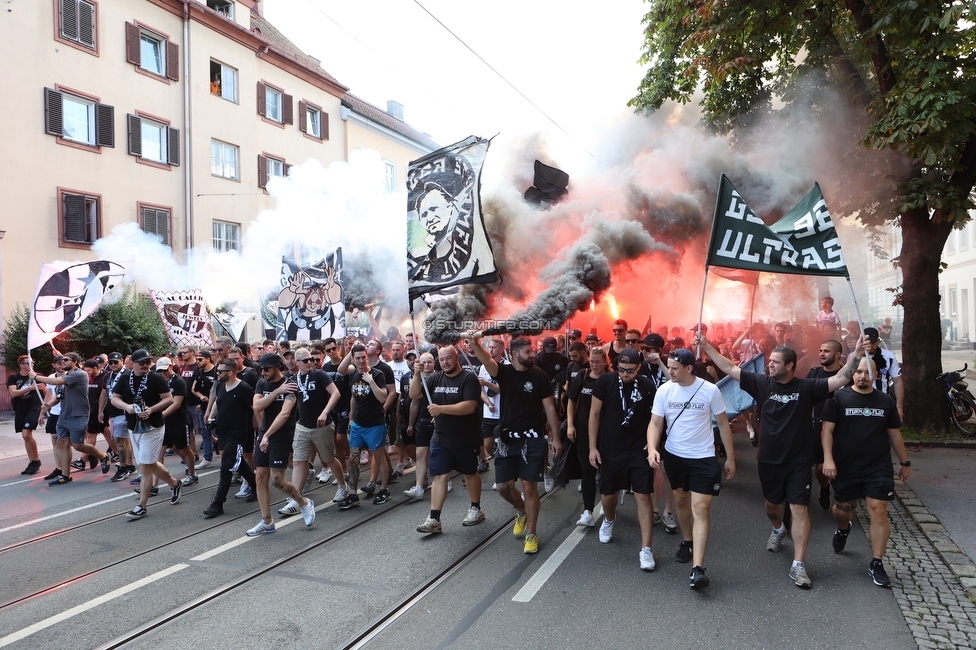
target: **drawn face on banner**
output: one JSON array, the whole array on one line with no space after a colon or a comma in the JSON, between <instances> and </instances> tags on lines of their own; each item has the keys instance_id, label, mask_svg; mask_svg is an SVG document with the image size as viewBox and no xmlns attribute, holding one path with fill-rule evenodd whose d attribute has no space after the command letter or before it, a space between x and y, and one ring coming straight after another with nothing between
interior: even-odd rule
<instances>
[{"instance_id":1,"label":"drawn face on banner","mask_svg":"<svg viewBox=\"0 0 976 650\"><path fill-rule=\"evenodd\" d=\"M64 331L77 324L100 303L104 294L112 289L122 280L125 270L119 264L102 260L74 265L52 275L40 288L34 303L34 319L41 331L47 334Z\"/></svg>"},{"instance_id":2,"label":"drawn face on banner","mask_svg":"<svg viewBox=\"0 0 976 650\"><path fill-rule=\"evenodd\" d=\"M418 214L421 221L428 234L434 237L435 241L439 241L452 234L458 220L458 210L452 198L441 188L431 183L418 203Z\"/></svg>"}]
</instances>

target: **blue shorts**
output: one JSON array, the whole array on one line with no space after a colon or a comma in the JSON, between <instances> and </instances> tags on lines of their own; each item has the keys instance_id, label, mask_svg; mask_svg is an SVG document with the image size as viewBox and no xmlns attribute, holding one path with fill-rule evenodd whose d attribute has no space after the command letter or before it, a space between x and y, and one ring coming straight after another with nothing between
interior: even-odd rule
<instances>
[{"instance_id":1,"label":"blue shorts","mask_svg":"<svg viewBox=\"0 0 976 650\"><path fill-rule=\"evenodd\" d=\"M123 414L111 418L110 420L113 439L123 439L129 437L125 415Z\"/></svg>"},{"instance_id":2,"label":"blue shorts","mask_svg":"<svg viewBox=\"0 0 976 650\"><path fill-rule=\"evenodd\" d=\"M349 442L350 448L354 448L376 450L386 445L387 429L385 424L372 427L364 427L354 422L349 422Z\"/></svg>"},{"instance_id":3,"label":"blue shorts","mask_svg":"<svg viewBox=\"0 0 976 650\"><path fill-rule=\"evenodd\" d=\"M429 472L432 477L447 474L456 469L461 475L470 476L477 474L480 448L474 446L455 448L448 448L430 443Z\"/></svg>"},{"instance_id":4,"label":"blue shorts","mask_svg":"<svg viewBox=\"0 0 976 650\"><path fill-rule=\"evenodd\" d=\"M57 439L60 440L66 437L70 437L70 442L77 445L84 444L89 417L85 416L64 417L62 416L58 418L57 429Z\"/></svg>"}]
</instances>

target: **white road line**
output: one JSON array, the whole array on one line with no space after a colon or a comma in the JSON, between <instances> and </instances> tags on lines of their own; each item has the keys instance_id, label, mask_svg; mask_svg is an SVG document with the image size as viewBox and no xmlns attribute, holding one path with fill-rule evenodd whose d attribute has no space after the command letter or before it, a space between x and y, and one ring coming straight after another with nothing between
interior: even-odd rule
<instances>
[{"instance_id":1,"label":"white road line","mask_svg":"<svg viewBox=\"0 0 976 650\"><path fill-rule=\"evenodd\" d=\"M530 602L533 598L588 532L590 528L585 526L577 526L557 549L515 595L512 599L513 602ZM598 519L602 513L602 506L597 506L593 514Z\"/></svg>"},{"instance_id":2,"label":"white road line","mask_svg":"<svg viewBox=\"0 0 976 650\"><path fill-rule=\"evenodd\" d=\"M13 482L7 483L0 485L0 488L12 486L30 482L33 481L42 480L43 477L38 476L27 479L19 480Z\"/></svg>"}]
</instances>

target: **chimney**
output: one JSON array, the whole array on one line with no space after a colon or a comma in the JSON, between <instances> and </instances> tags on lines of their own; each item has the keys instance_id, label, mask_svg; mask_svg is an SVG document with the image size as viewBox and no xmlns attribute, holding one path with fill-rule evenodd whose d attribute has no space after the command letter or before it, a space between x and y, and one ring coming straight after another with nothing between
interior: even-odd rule
<instances>
[{"instance_id":1,"label":"chimney","mask_svg":"<svg viewBox=\"0 0 976 650\"><path fill-rule=\"evenodd\" d=\"M252 10L258 17L263 17L263 13L261 3L262 5L262 0L255 0Z\"/></svg>"},{"instance_id":2,"label":"chimney","mask_svg":"<svg viewBox=\"0 0 976 650\"><path fill-rule=\"evenodd\" d=\"M391 116L401 121L404 121L404 106L400 103L396 101L392 100L387 100L387 113Z\"/></svg>"}]
</instances>

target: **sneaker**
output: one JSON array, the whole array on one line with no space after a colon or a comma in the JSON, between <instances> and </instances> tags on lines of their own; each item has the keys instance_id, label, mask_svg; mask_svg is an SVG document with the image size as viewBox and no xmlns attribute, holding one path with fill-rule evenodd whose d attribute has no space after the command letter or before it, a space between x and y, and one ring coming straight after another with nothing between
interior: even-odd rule
<instances>
[{"instance_id":1,"label":"sneaker","mask_svg":"<svg viewBox=\"0 0 976 650\"><path fill-rule=\"evenodd\" d=\"M211 466L212 462L213 461L205 459L195 463L195 469L203 469Z\"/></svg>"},{"instance_id":2,"label":"sneaker","mask_svg":"<svg viewBox=\"0 0 976 650\"><path fill-rule=\"evenodd\" d=\"M185 487L191 486L199 482L199 478L195 475L189 475L183 479L182 484Z\"/></svg>"},{"instance_id":3,"label":"sneaker","mask_svg":"<svg viewBox=\"0 0 976 650\"><path fill-rule=\"evenodd\" d=\"M782 550L783 546L783 540L786 535L785 526L783 532L772 531L767 541L766 549L771 552L778 552Z\"/></svg>"},{"instance_id":4,"label":"sneaker","mask_svg":"<svg viewBox=\"0 0 976 650\"><path fill-rule=\"evenodd\" d=\"M692 570L690 576L690 587L693 589L702 589L706 587L710 584L710 580L705 574L705 568L696 565Z\"/></svg>"},{"instance_id":5,"label":"sneaker","mask_svg":"<svg viewBox=\"0 0 976 650\"><path fill-rule=\"evenodd\" d=\"M404 472L404 467L403 463L398 462L394 468L393 473L400 475L398 476L402 476Z\"/></svg>"},{"instance_id":6,"label":"sneaker","mask_svg":"<svg viewBox=\"0 0 976 650\"><path fill-rule=\"evenodd\" d=\"M168 448L165 452L165 456L167 457L171 457L176 455L176 451L172 448Z\"/></svg>"},{"instance_id":7,"label":"sneaker","mask_svg":"<svg viewBox=\"0 0 976 650\"><path fill-rule=\"evenodd\" d=\"M880 587L887 588L891 586L891 581L886 572L881 561L879 560L873 559L869 567L869 575L872 576L874 584Z\"/></svg>"},{"instance_id":8,"label":"sneaker","mask_svg":"<svg viewBox=\"0 0 976 650\"><path fill-rule=\"evenodd\" d=\"M497 491L497 483L493 483L492 488L493 491Z\"/></svg>"},{"instance_id":9,"label":"sneaker","mask_svg":"<svg viewBox=\"0 0 976 650\"><path fill-rule=\"evenodd\" d=\"M127 467L119 466L116 472L110 480L112 482L120 482L129 476L130 476L131 472Z\"/></svg>"},{"instance_id":10,"label":"sneaker","mask_svg":"<svg viewBox=\"0 0 976 650\"><path fill-rule=\"evenodd\" d=\"M662 520L664 523L666 532L669 534L676 534L678 530L678 526L671 512L664 512L662 516Z\"/></svg>"},{"instance_id":11,"label":"sneaker","mask_svg":"<svg viewBox=\"0 0 976 650\"><path fill-rule=\"evenodd\" d=\"M234 487L235 486L239 486L243 484L243 481L239 474L234 474L231 480L230 486Z\"/></svg>"},{"instance_id":12,"label":"sneaker","mask_svg":"<svg viewBox=\"0 0 976 650\"><path fill-rule=\"evenodd\" d=\"M150 496L154 497L158 495L159 491L159 487L151 487L150 490ZM141 488L135 488L134 491L135 494L140 495L141 493Z\"/></svg>"},{"instance_id":13,"label":"sneaker","mask_svg":"<svg viewBox=\"0 0 976 650\"><path fill-rule=\"evenodd\" d=\"M342 501L349 496L349 489L344 485L338 488L336 493L333 499L333 503L337 503Z\"/></svg>"},{"instance_id":14,"label":"sneaker","mask_svg":"<svg viewBox=\"0 0 976 650\"><path fill-rule=\"evenodd\" d=\"M481 509L474 506L471 506L468 511L462 522L462 526L473 526L479 524L485 520L485 516Z\"/></svg>"},{"instance_id":15,"label":"sneaker","mask_svg":"<svg viewBox=\"0 0 976 650\"><path fill-rule=\"evenodd\" d=\"M337 508L340 510L347 510L360 505L359 495L354 493L346 496L343 500L338 503Z\"/></svg>"},{"instance_id":16,"label":"sneaker","mask_svg":"<svg viewBox=\"0 0 976 650\"><path fill-rule=\"evenodd\" d=\"M310 499L306 499L306 506L300 508L300 511L303 517L306 528L309 527L314 523L316 515L314 501Z\"/></svg>"},{"instance_id":17,"label":"sneaker","mask_svg":"<svg viewBox=\"0 0 976 650\"><path fill-rule=\"evenodd\" d=\"M604 518L599 531L599 541L604 544L608 543L612 540L614 520L607 520L605 516Z\"/></svg>"},{"instance_id":18,"label":"sneaker","mask_svg":"<svg viewBox=\"0 0 976 650\"><path fill-rule=\"evenodd\" d=\"M145 517L148 513L146 509L140 506L137 506L126 514L126 520L136 520Z\"/></svg>"},{"instance_id":19,"label":"sneaker","mask_svg":"<svg viewBox=\"0 0 976 650\"><path fill-rule=\"evenodd\" d=\"M246 536L254 537L275 532L275 526L274 522L267 524L262 518L256 526L246 531Z\"/></svg>"},{"instance_id":20,"label":"sneaker","mask_svg":"<svg viewBox=\"0 0 976 650\"><path fill-rule=\"evenodd\" d=\"M102 474L106 474L110 471L111 465L111 456L107 454L99 461L101 465Z\"/></svg>"},{"instance_id":21,"label":"sneaker","mask_svg":"<svg viewBox=\"0 0 976 650\"><path fill-rule=\"evenodd\" d=\"M850 524L846 531L839 528L836 529L832 539L832 545L835 553L841 553L845 548L848 536L851 530Z\"/></svg>"},{"instance_id":22,"label":"sneaker","mask_svg":"<svg viewBox=\"0 0 976 650\"><path fill-rule=\"evenodd\" d=\"M453 481L449 480L447 486L447 491L448 493L452 492L453 488L452 482Z\"/></svg>"},{"instance_id":23,"label":"sneaker","mask_svg":"<svg viewBox=\"0 0 976 650\"><path fill-rule=\"evenodd\" d=\"M252 503L257 501L258 499L256 488L251 490L250 494L245 498L245 503Z\"/></svg>"},{"instance_id":24,"label":"sneaker","mask_svg":"<svg viewBox=\"0 0 976 650\"><path fill-rule=\"evenodd\" d=\"M119 455L115 452L110 452L111 462L113 463L117 463L121 460L120 459Z\"/></svg>"},{"instance_id":25,"label":"sneaker","mask_svg":"<svg viewBox=\"0 0 976 650\"><path fill-rule=\"evenodd\" d=\"M425 493L424 489L419 486L415 485L409 489L404 491L404 495L411 499L422 499Z\"/></svg>"},{"instance_id":26,"label":"sneaker","mask_svg":"<svg viewBox=\"0 0 976 650\"><path fill-rule=\"evenodd\" d=\"M752 447L758 447L759 441L758 437L757 435L753 435L750 439L750 443Z\"/></svg>"},{"instance_id":27,"label":"sneaker","mask_svg":"<svg viewBox=\"0 0 976 650\"><path fill-rule=\"evenodd\" d=\"M523 549L523 554L534 554L538 552L539 545L539 541L537 535L531 533L526 535Z\"/></svg>"},{"instance_id":28,"label":"sneaker","mask_svg":"<svg viewBox=\"0 0 976 650\"><path fill-rule=\"evenodd\" d=\"M172 492L171 499L171 504L176 504L180 500L183 484L181 481L177 481L176 485L171 488Z\"/></svg>"},{"instance_id":29,"label":"sneaker","mask_svg":"<svg viewBox=\"0 0 976 650\"><path fill-rule=\"evenodd\" d=\"M36 474L39 470L41 466L41 462L38 460L34 461L30 461L26 469L21 472L21 475L31 475Z\"/></svg>"},{"instance_id":30,"label":"sneaker","mask_svg":"<svg viewBox=\"0 0 976 650\"><path fill-rule=\"evenodd\" d=\"M429 515L424 522L424 523L417 527L417 532L425 534L438 534L442 532L441 522L432 518Z\"/></svg>"},{"instance_id":31,"label":"sneaker","mask_svg":"<svg viewBox=\"0 0 976 650\"><path fill-rule=\"evenodd\" d=\"M489 465L487 461L479 461L478 468L478 473L486 473L489 469Z\"/></svg>"},{"instance_id":32,"label":"sneaker","mask_svg":"<svg viewBox=\"0 0 976 650\"><path fill-rule=\"evenodd\" d=\"M402 476L402 472L403 471L399 472L395 470L388 475L388 484L398 482Z\"/></svg>"},{"instance_id":33,"label":"sneaker","mask_svg":"<svg viewBox=\"0 0 976 650\"><path fill-rule=\"evenodd\" d=\"M373 500L374 505L381 505L385 503L390 500L391 494L389 490L384 488L378 492Z\"/></svg>"},{"instance_id":34,"label":"sneaker","mask_svg":"<svg viewBox=\"0 0 976 650\"><path fill-rule=\"evenodd\" d=\"M85 461L81 459L76 460L71 462L70 466L75 469L82 470L86 469L86 465Z\"/></svg>"},{"instance_id":35,"label":"sneaker","mask_svg":"<svg viewBox=\"0 0 976 650\"><path fill-rule=\"evenodd\" d=\"M60 473L55 479L48 482L48 485L53 486L66 484L72 482L73 480L70 476L66 476Z\"/></svg>"},{"instance_id":36,"label":"sneaker","mask_svg":"<svg viewBox=\"0 0 976 650\"><path fill-rule=\"evenodd\" d=\"M579 519L576 523L576 526L580 526L593 527L595 524L595 519L591 512L586 509L581 515Z\"/></svg>"},{"instance_id":37,"label":"sneaker","mask_svg":"<svg viewBox=\"0 0 976 650\"><path fill-rule=\"evenodd\" d=\"M830 510L830 489L829 485L821 488L818 500L821 509L826 510Z\"/></svg>"},{"instance_id":38,"label":"sneaker","mask_svg":"<svg viewBox=\"0 0 976 650\"><path fill-rule=\"evenodd\" d=\"M288 499L288 500L285 506L278 510L278 514L284 517L287 517L297 515L301 513L301 509L298 504L298 502L293 499Z\"/></svg>"},{"instance_id":39,"label":"sneaker","mask_svg":"<svg viewBox=\"0 0 976 650\"><path fill-rule=\"evenodd\" d=\"M43 480L49 481L55 479L61 475L60 469L55 468L51 473L45 476Z\"/></svg>"},{"instance_id":40,"label":"sneaker","mask_svg":"<svg viewBox=\"0 0 976 650\"><path fill-rule=\"evenodd\" d=\"M640 562L640 568L645 571L653 571L656 567L656 563L650 548L649 547L645 547L640 550L639 558Z\"/></svg>"},{"instance_id":41,"label":"sneaker","mask_svg":"<svg viewBox=\"0 0 976 650\"><path fill-rule=\"evenodd\" d=\"M140 485L141 483L141 474L135 477L135 478L130 480L130 485Z\"/></svg>"},{"instance_id":42,"label":"sneaker","mask_svg":"<svg viewBox=\"0 0 976 650\"><path fill-rule=\"evenodd\" d=\"M373 496L376 490L376 486L375 482L369 481L362 487L362 491L368 496Z\"/></svg>"},{"instance_id":43,"label":"sneaker","mask_svg":"<svg viewBox=\"0 0 976 650\"><path fill-rule=\"evenodd\" d=\"M252 491L249 485L248 486L245 482L242 486L240 490L235 494L235 498L239 499L244 498L251 496Z\"/></svg>"},{"instance_id":44,"label":"sneaker","mask_svg":"<svg viewBox=\"0 0 976 650\"><path fill-rule=\"evenodd\" d=\"M526 527L527 523L527 515L523 513L518 513L516 516L514 525L513 530L513 534L517 537L521 537L525 532Z\"/></svg>"},{"instance_id":45,"label":"sneaker","mask_svg":"<svg viewBox=\"0 0 976 650\"><path fill-rule=\"evenodd\" d=\"M546 493L550 492L554 489L555 485L554 480L549 473L544 475L544 485Z\"/></svg>"},{"instance_id":46,"label":"sneaker","mask_svg":"<svg viewBox=\"0 0 976 650\"><path fill-rule=\"evenodd\" d=\"M212 502L204 511L204 516L207 518L211 518L219 516L224 513L223 509L222 504Z\"/></svg>"},{"instance_id":47,"label":"sneaker","mask_svg":"<svg viewBox=\"0 0 976 650\"><path fill-rule=\"evenodd\" d=\"M812 587L812 582L808 576L804 564L795 564L791 569L788 576L793 580L795 585L801 588L808 589Z\"/></svg>"},{"instance_id":48,"label":"sneaker","mask_svg":"<svg viewBox=\"0 0 976 650\"><path fill-rule=\"evenodd\" d=\"M675 558L678 563L687 563L692 560L693 552L693 542L691 541L684 540L680 542L679 547L676 553Z\"/></svg>"},{"instance_id":49,"label":"sneaker","mask_svg":"<svg viewBox=\"0 0 976 650\"><path fill-rule=\"evenodd\" d=\"M333 474L331 470L327 468L323 468L320 472L317 477L317 481L321 484L326 484L330 482L333 478Z\"/></svg>"},{"instance_id":50,"label":"sneaker","mask_svg":"<svg viewBox=\"0 0 976 650\"><path fill-rule=\"evenodd\" d=\"M408 457L406 459L405 457L403 464L406 469L412 468L415 465L413 459L412 459Z\"/></svg>"},{"instance_id":51,"label":"sneaker","mask_svg":"<svg viewBox=\"0 0 976 650\"><path fill-rule=\"evenodd\" d=\"M660 511L654 511L653 514L652 522L652 526L655 525L659 524L662 520L661 514Z\"/></svg>"}]
</instances>

